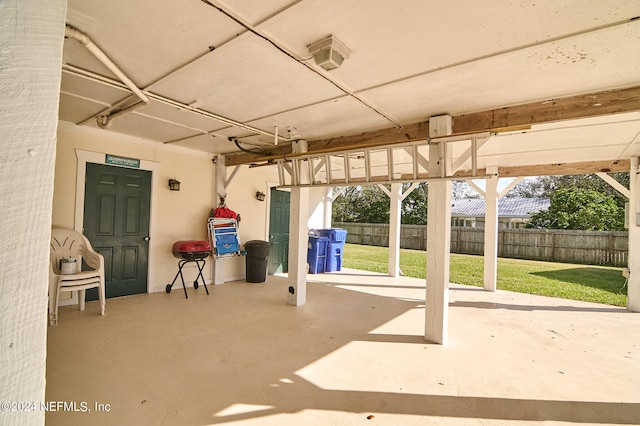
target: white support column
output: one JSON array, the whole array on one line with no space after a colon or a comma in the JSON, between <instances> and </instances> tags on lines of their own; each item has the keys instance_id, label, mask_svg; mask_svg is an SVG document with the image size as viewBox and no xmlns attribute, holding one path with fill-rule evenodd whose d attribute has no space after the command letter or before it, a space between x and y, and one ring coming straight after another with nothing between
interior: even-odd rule
<instances>
[{"instance_id":1,"label":"white support column","mask_svg":"<svg viewBox=\"0 0 640 426\"><path fill-rule=\"evenodd\" d=\"M440 344L446 344L448 332L448 297L449 281L450 247L451 197L452 185L450 180L436 181L429 182L428 191L427 244L427 267L425 314L425 339Z\"/></svg>"},{"instance_id":2,"label":"white support column","mask_svg":"<svg viewBox=\"0 0 640 426\"><path fill-rule=\"evenodd\" d=\"M448 301L450 250L451 208L452 185L451 180L431 180L428 185L427 250L426 269L427 267L425 310L425 339L439 344L446 344L448 335ZM429 175L433 177L444 177L442 173L446 170L446 165L439 163L446 160L446 156L440 156L440 148L438 144L429 146ZM450 115L441 117L431 117L429 124L431 137L452 133L452 123Z\"/></svg>"},{"instance_id":3,"label":"white support column","mask_svg":"<svg viewBox=\"0 0 640 426\"><path fill-rule=\"evenodd\" d=\"M341 187L337 192L333 192L336 187L327 187L326 192L324 206L324 228L331 228L332 224L332 205L333 201L343 193L348 187Z\"/></svg>"},{"instance_id":4,"label":"white support column","mask_svg":"<svg viewBox=\"0 0 640 426\"><path fill-rule=\"evenodd\" d=\"M290 226L289 237L288 272L289 283L288 294L288 303L295 306L300 306L306 304L306 284L308 231L307 222L309 214L309 188L303 188L295 187L291 189L290 204Z\"/></svg>"},{"instance_id":5,"label":"white support column","mask_svg":"<svg viewBox=\"0 0 640 426\"><path fill-rule=\"evenodd\" d=\"M400 244L401 222L402 187L402 183L391 183L390 200L389 238L388 275L392 277L398 277L400 274L400 269L399 265L400 259Z\"/></svg>"},{"instance_id":6,"label":"white support column","mask_svg":"<svg viewBox=\"0 0 640 426\"><path fill-rule=\"evenodd\" d=\"M213 199L214 207L218 205L220 196L226 197L227 171L225 163L225 159L223 155L218 155L214 168L213 187ZM211 271L212 281L214 285L224 284L225 268L225 258L217 258L211 262Z\"/></svg>"},{"instance_id":7,"label":"white support column","mask_svg":"<svg viewBox=\"0 0 640 426\"><path fill-rule=\"evenodd\" d=\"M0 247L4 254L0 260L0 398L3 410L0 414L0 425L42 425L45 421L45 413L40 406L45 400L47 345L47 301L50 261L50 245L55 166L62 53L64 35L66 0L53 0L44 2L16 1L0 2L0 40L3 40L0 64L2 84L0 90L0 138L2 146L0 176L3 188L0 198ZM14 410L29 400L31 405L23 405L36 409Z\"/></svg>"},{"instance_id":8,"label":"white support column","mask_svg":"<svg viewBox=\"0 0 640 426\"><path fill-rule=\"evenodd\" d=\"M630 186L629 190L630 194L629 203L629 236L628 259L628 267L630 271L630 275L628 280L627 303L628 310L635 312L640 312L640 216L639 218L640 210L640 185L638 171L639 161L637 157L631 158L630 175Z\"/></svg>"},{"instance_id":9,"label":"white support column","mask_svg":"<svg viewBox=\"0 0 640 426\"><path fill-rule=\"evenodd\" d=\"M288 277L289 283L287 300L289 305L298 306L303 306L306 302L306 289L308 230L309 210L309 188L292 187L291 191L290 202L290 219L289 242L288 265ZM292 144L292 152L297 153L307 151L306 141L297 141ZM303 184L309 180L308 172L308 168L304 167L300 167L300 180Z\"/></svg>"},{"instance_id":10,"label":"white support column","mask_svg":"<svg viewBox=\"0 0 640 426\"><path fill-rule=\"evenodd\" d=\"M485 213L484 246L484 290L495 292L497 287L496 283L497 279L498 230L498 204L499 200L498 185L499 179L497 175L497 170L491 172L487 167L487 173L492 173L492 177L486 180L485 203L486 204Z\"/></svg>"},{"instance_id":11,"label":"white support column","mask_svg":"<svg viewBox=\"0 0 640 426\"><path fill-rule=\"evenodd\" d=\"M333 196L332 198L333 187L327 187L325 192L324 203L324 219L323 228L331 228L332 220L332 210Z\"/></svg>"},{"instance_id":12,"label":"white support column","mask_svg":"<svg viewBox=\"0 0 640 426\"><path fill-rule=\"evenodd\" d=\"M333 213L333 202L346 191L348 187L344 186L340 187L336 192L332 192L337 188L335 186L327 188L327 193L326 200L324 206L325 210L324 215L324 228L331 228L331 224Z\"/></svg>"}]
</instances>

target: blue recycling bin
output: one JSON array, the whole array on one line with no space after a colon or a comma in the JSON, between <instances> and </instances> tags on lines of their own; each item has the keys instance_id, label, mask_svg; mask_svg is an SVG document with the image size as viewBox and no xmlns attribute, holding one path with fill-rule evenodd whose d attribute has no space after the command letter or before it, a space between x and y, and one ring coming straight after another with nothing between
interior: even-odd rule
<instances>
[{"instance_id":1,"label":"blue recycling bin","mask_svg":"<svg viewBox=\"0 0 640 426\"><path fill-rule=\"evenodd\" d=\"M327 229L318 229L312 230L312 234L316 236L328 238L328 242L325 263L325 272L332 272L341 270L344 247L346 241L347 231L341 228L329 228Z\"/></svg>"},{"instance_id":2,"label":"blue recycling bin","mask_svg":"<svg viewBox=\"0 0 640 426\"><path fill-rule=\"evenodd\" d=\"M309 268L309 272L312 274L321 273L325 272L327 252L329 243L329 238L323 237L318 237L310 236L308 244L307 261Z\"/></svg>"},{"instance_id":3,"label":"blue recycling bin","mask_svg":"<svg viewBox=\"0 0 640 426\"><path fill-rule=\"evenodd\" d=\"M328 246L328 250L326 258L325 272L332 272L341 270L342 262L342 256L344 248L344 242L329 242Z\"/></svg>"}]
</instances>

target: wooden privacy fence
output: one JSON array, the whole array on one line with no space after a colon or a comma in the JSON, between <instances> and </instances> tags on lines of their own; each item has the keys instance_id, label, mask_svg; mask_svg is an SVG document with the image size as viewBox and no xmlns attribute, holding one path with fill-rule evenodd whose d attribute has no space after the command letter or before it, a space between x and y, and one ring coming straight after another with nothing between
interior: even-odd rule
<instances>
[{"instance_id":1,"label":"wooden privacy fence","mask_svg":"<svg viewBox=\"0 0 640 426\"><path fill-rule=\"evenodd\" d=\"M560 262L600 265L626 266L628 258L628 232L600 231L551 230L543 229L505 229L498 232L498 256L503 257ZM336 223L332 226L347 229L347 243L388 247L389 231L389 224ZM484 254L484 228L451 227L451 253ZM426 225L401 225L400 248L426 250Z\"/></svg>"}]
</instances>

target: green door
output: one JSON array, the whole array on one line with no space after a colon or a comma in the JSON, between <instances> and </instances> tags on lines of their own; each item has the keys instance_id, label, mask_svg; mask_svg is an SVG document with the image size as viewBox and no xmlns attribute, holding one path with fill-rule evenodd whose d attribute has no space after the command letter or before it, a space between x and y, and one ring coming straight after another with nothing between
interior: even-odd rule
<instances>
[{"instance_id":1,"label":"green door","mask_svg":"<svg viewBox=\"0 0 640 426\"><path fill-rule=\"evenodd\" d=\"M270 212L269 241L271 245L269 256L269 263L268 274L288 272L289 227L290 207L290 193L272 188L270 195Z\"/></svg>"},{"instance_id":2,"label":"green door","mask_svg":"<svg viewBox=\"0 0 640 426\"><path fill-rule=\"evenodd\" d=\"M84 217L84 233L96 251L104 255L105 265L106 297L115 297L143 293L147 293L148 254L151 181L151 171L125 168L99 164L88 163L86 173ZM87 300L97 300L97 289L87 290Z\"/></svg>"}]
</instances>

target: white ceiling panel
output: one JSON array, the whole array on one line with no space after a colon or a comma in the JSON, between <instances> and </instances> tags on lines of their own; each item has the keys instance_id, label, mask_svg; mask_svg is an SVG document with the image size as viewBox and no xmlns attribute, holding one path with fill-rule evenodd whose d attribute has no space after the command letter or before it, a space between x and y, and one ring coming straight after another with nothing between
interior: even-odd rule
<instances>
[{"instance_id":1,"label":"white ceiling panel","mask_svg":"<svg viewBox=\"0 0 640 426\"><path fill-rule=\"evenodd\" d=\"M180 146L196 150L207 152L214 154L223 154L240 150L239 149L229 137L240 135L224 135L223 133L232 133L227 131L222 131L222 133L209 134L200 134L180 139L166 143L175 146ZM239 138L240 145L245 149L267 154L269 147L273 146L273 140L267 141L263 140L261 142L255 138Z\"/></svg>"},{"instance_id":2,"label":"white ceiling panel","mask_svg":"<svg viewBox=\"0 0 640 426\"><path fill-rule=\"evenodd\" d=\"M63 57L63 64L71 64L76 66L80 66L84 69L112 79L118 78L112 72L80 43L75 40L66 38L64 42Z\"/></svg>"},{"instance_id":3,"label":"white ceiling panel","mask_svg":"<svg viewBox=\"0 0 640 426\"><path fill-rule=\"evenodd\" d=\"M601 124L575 128L564 128L552 130L527 132L519 134L499 135L492 137L489 142L478 151L478 162L479 166L503 165L514 166L569 162L575 162L623 159L622 155L640 132L640 121L628 121L624 123ZM637 154L637 147L632 150ZM467 168L471 163L467 162Z\"/></svg>"},{"instance_id":4,"label":"white ceiling panel","mask_svg":"<svg viewBox=\"0 0 640 426\"><path fill-rule=\"evenodd\" d=\"M583 0L487 1L363 0L213 0L186 2L112 0L108 2L68 0L68 23L91 38L137 87L148 92L152 104L114 119L109 130L216 154L240 151L228 137L239 138L242 148L256 150L256 144L268 149L274 144L273 132L313 140L355 135L429 120L430 116L445 114L458 115L610 90L640 87L640 1ZM526 133L492 138L480 149L483 163L499 161L506 166L527 161L581 161L585 159L626 159L640 152L639 113L599 121L579 120L534 128ZM115 88L104 79L118 79L76 40L65 40L63 58L65 64L60 99L60 120L79 123L102 111L119 109L118 102L132 96L130 90ZM351 50L341 67L328 72L316 66L306 46L328 35L336 36ZM193 106L228 119L226 123L182 110L176 103ZM455 157L467 150L464 144L451 145ZM96 128L95 119L82 124ZM171 106L156 99L165 98Z\"/></svg>"},{"instance_id":5,"label":"white ceiling panel","mask_svg":"<svg viewBox=\"0 0 640 426\"><path fill-rule=\"evenodd\" d=\"M459 114L553 98L635 85L640 78L640 59L631 52L640 51L640 20L620 27L612 28L574 38L533 47L423 75L374 89L358 94L385 111L394 111L394 116L403 123L415 122L426 116L442 114ZM614 41L621 38L627 39L629 43L619 44Z\"/></svg>"},{"instance_id":6,"label":"white ceiling panel","mask_svg":"<svg viewBox=\"0 0 640 426\"><path fill-rule=\"evenodd\" d=\"M541 164L571 163L593 161L614 160L618 159L611 153L620 151L622 146L597 146L587 149L576 149L575 147L565 148L556 147L550 150L538 150L520 153L504 152L492 155L478 155L478 167L481 168L492 166L507 166L511 167L520 166L531 166Z\"/></svg>"},{"instance_id":7,"label":"white ceiling panel","mask_svg":"<svg viewBox=\"0 0 640 426\"><path fill-rule=\"evenodd\" d=\"M640 15L640 2L629 1L625 2L568 0L518 1L506 3L500 0L468 0L452 2L415 0L387 1L353 0L348 2L337 0L301 1L259 28L302 58L308 56L307 45L333 33L351 50L351 55L339 69L329 73L353 90L358 91L405 78L529 46L620 22Z\"/></svg>"},{"instance_id":8,"label":"white ceiling panel","mask_svg":"<svg viewBox=\"0 0 640 426\"><path fill-rule=\"evenodd\" d=\"M229 151L231 147L230 143L227 138L213 135L199 135L169 144L173 146L179 146L199 151L208 152L214 154L220 154Z\"/></svg>"},{"instance_id":9,"label":"white ceiling panel","mask_svg":"<svg viewBox=\"0 0 640 426\"><path fill-rule=\"evenodd\" d=\"M531 131L539 131L559 129L577 128L581 128L605 125L615 125L620 124L625 126L629 123L635 122L637 124L640 120L640 111L635 111L633 112L623 113L619 114L570 120L566 120L561 122L555 122L536 124L531 126Z\"/></svg>"},{"instance_id":10,"label":"white ceiling panel","mask_svg":"<svg viewBox=\"0 0 640 426\"><path fill-rule=\"evenodd\" d=\"M93 101L98 104L102 105L104 109L117 102L130 96L132 94L128 91L120 88L105 85L94 82L81 77L76 76L63 72L61 79L61 92L71 93L78 97ZM86 112L84 119L91 117L95 112Z\"/></svg>"},{"instance_id":11,"label":"white ceiling panel","mask_svg":"<svg viewBox=\"0 0 640 426\"><path fill-rule=\"evenodd\" d=\"M283 12L293 6L301 0L271 0L267 1L261 0L220 0L215 2L235 16L242 17L245 21L254 26L259 24Z\"/></svg>"},{"instance_id":12,"label":"white ceiling panel","mask_svg":"<svg viewBox=\"0 0 640 426\"><path fill-rule=\"evenodd\" d=\"M60 92L59 120L75 124L82 122L87 118L99 113L104 109L104 105L75 95L69 94L65 92Z\"/></svg>"},{"instance_id":13,"label":"white ceiling panel","mask_svg":"<svg viewBox=\"0 0 640 426\"><path fill-rule=\"evenodd\" d=\"M512 134L504 136L498 135L493 137L479 152L483 155L497 155L503 152L512 152L518 154L524 154L539 151L550 151L560 147L584 150L599 146L607 147L617 145L627 146L640 132L640 121L631 121L631 122L595 125L576 128L565 128L553 130L526 132L519 134ZM615 153L620 151L611 151Z\"/></svg>"},{"instance_id":14,"label":"white ceiling panel","mask_svg":"<svg viewBox=\"0 0 640 426\"><path fill-rule=\"evenodd\" d=\"M319 76L309 71L302 65L277 51L277 49L262 39L246 34L210 54L206 57L184 70L191 76L187 85L181 73L155 86L155 90L173 99L188 103L198 100L202 102L203 109L233 117L241 121L248 121L272 114L330 99L342 95L341 91Z\"/></svg>"},{"instance_id":15,"label":"white ceiling panel","mask_svg":"<svg viewBox=\"0 0 640 426\"><path fill-rule=\"evenodd\" d=\"M161 120L165 120L171 122L200 131L205 132L220 130L228 126L228 125L219 121L200 114L196 113L169 105L163 103L158 101L152 100L149 105L139 109L137 111L148 115L156 117Z\"/></svg>"},{"instance_id":16,"label":"white ceiling panel","mask_svg":"<svg viewBox=\"0 0 640 426\"><path fill-rule=\"evenodd\" d=\"M171 1L141 0L92 1L80 0L68 0L68 8L69 24L78 26L79 30L86 34L140 87L146 87L171 71L208 51L210 46L218 47L243 30L240 26L213 8L200 1L179 2ZM81 15L85 21L75 22L73 18ZM86 20L91 23L91 27L84 27ZM85 67L83 63L74 64Z\"/></svg>"},{"instance_id":17,"label":"white ceiling panel","mask_svg":"<svg viewBox=\"0 0 640 426\"><path fill-rule=\"evenodd\" d=\"M272 128L278 125L281 132L288 127L294 127L297 134L304 139L314 139L325 138L343 135L349 133L355 133L389 127L391 123L368 107L351 97L343 97L275 115L264 119L251 122L250 124L262 128Z\"/></svg>"},{"instance_id":18,"label":"white ceiling panel","mask_svg":"<svg viewBox=\"0 0 640 426\"><path fill-rule=\"evenodd\" d=\"M140 138L156 141L161 143L165 141L183 138L194 135L194 131L192 130L177 126L161 121L133 112L117 119L113 121L108 130L117 133L122 133ZM95 121L87 124L92 127L97 128Z\"/></svg>"}]
</instances>

